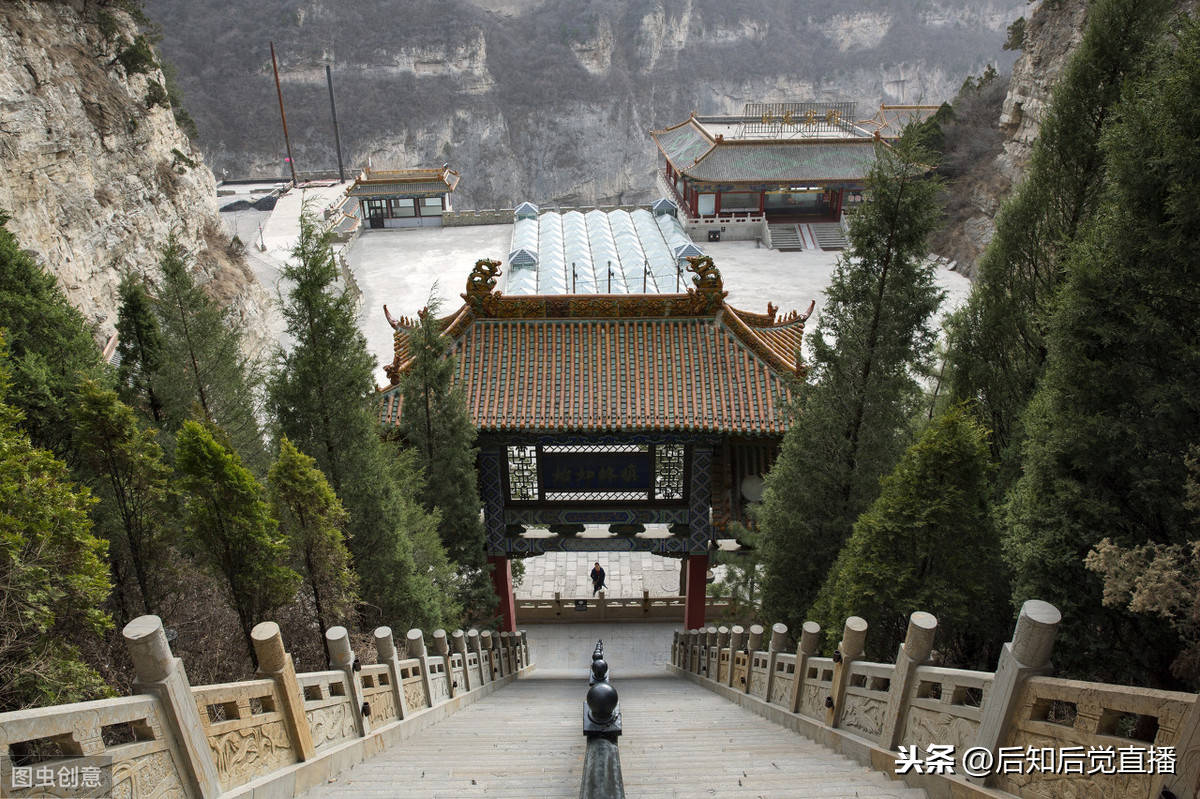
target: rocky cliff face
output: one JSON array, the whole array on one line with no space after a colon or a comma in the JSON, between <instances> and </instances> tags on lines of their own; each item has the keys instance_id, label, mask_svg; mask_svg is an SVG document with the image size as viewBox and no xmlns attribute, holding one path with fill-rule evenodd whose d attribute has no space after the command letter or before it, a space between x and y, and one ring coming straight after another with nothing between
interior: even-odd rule
<instances>
[{"instance_id":1,"label":"rocky cliff face","mask_svg":"<svg viewBox=\"0 0 1200 799\"><path fill-rule=\"evenodd\" d=\"M1071 55L1082 39L1087 9L1087 0L1059 0L1039 5L1027 22L1022 54L1014 65L1008 92L999 122L1006 133L1003 153L998 159L997 165L1004 176L1014 183L1018 182L1023 176L1053 88L1062 74Z\"/></svg>"},{"instance_id":2,"label":"rocky cliff face","mask_svg":"<svg viewBox=\"0 0 1200 799\"><path fill-rule=\"evenodd\" d=\"M301 171L335 167L323 66L332 63L346 163L390 167L450 163L464 174L455 201L462 208L505 206L522 199L561 203L642 200L653 192L654 148L647 131L681 121L689 113L741 112L747 101L855 99L866 117L881 103L939 103L951 97L968 74L979 74L989 62L1006 71L1013 56L1001 51L1006 26L1026 9L1022 0L843 0L835 5L817 0L492 0L409 0L401 13L385 0L294 0L235 6L227 0L147 0L148 11L164 26L163 52L178 66L188 105L200 125L202 145L218 173L281 175L286 171L267 41L275 42L296 162Z\"/></svg>"},{"instance_id":3,"label":"rocky cliff face","mask_svg":"<svg viewBox=\"0 0 1200 799\"><path fill-rule=\"evenodd\" d=\"M188 248L214 296L234 309L246 322L252 343L263 335L262 317L270 306L266 294L220 232L216 212L213 174L176 124L163 90L163 73L129 49L138 34L132 18L115 7L81 2L20 2L0 3L0 207L12 217L8 227L59 279L70 300L86 314L101 339L112 333L116 320L118 283L124 270L134 269L154 279L161 247L172 233Z\"/></svg>"},{"instance_id":4,"label":"rocky cliff face","mask_svg":"<svg viewBox=\"0 0 1200 799\"><path fill-rule=\"evenodd\" d=\"M1023 179L1050 96L1072 54L1082 38L1088 0L1052 0L1035 5L1026 22L1022 51L1014 66L997 122L1001 135L996 140L996 145L953 182L947 226L934 237L932 244L938 254L956 262L958 271L970 276L975 274L978 259L994 235L994 219L1005 196Z\"/></svg>"}]
</instances>

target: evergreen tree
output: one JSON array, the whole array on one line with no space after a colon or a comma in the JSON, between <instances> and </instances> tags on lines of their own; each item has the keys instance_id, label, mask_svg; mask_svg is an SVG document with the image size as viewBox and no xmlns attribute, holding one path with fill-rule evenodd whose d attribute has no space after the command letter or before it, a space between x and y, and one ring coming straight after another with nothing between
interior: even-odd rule
<instances>
[{"instance_id":1,"label":"evergreen tree","mask_svg":"<svg viewBox=\"0 0 1200 799\"><path fill-rule=\"evenodd\" d=\"M419 315L420 323L409 334L409 349L412 359L401 379L404 409L399 426L402 437L414 450L424 478L424 486L420 499L426 510L440 512L439 536L450 558L459 568L464 600L476 616L490 612L494 606L494 598L486 570L485 534L482 521L475 466L477 451L474 446L476 430L467 410L461 387L454 383L455 361L449 351L450 342L440 329L436 317L439 307L438 299L431 297L426 308Z\"/></svg>"},{"instance_id":2,"label":"evergreen tree","mask_svg":"<svg viewBox=\"0 0 1200 799\"><path fill-rule=\"evenodd\" d=\"M943 298L934 281L934 268L928 260L925 239L937 221L937 182L924 174L927 154L907 134L895 149L881 146L868 179L869 198L850 220L849 250L840 260L826 293L826 303L812 341L812 368L799 391L791 426L784 438L779 457L767 477L763 501L756 518L763 533L766 571L762 593L766 615L797 630L858 515L873 501L879 490L879 479L895 464L909 439L908 423L920 393L914 371L927 363L936 337L930 320Z\"/></svg>"},{"instance_id":3,"label":"evergreen tree","mask_svg":"<svg viewBox=\"0 0 1200 799\"><path fill-rule=\"evenodd\" d=\"M985 430L960 406L936 418L883 480L881 493L869 509L859 517L815 604L813 617L830 633L840 632L846 618L855 614L869 620L868 656L889 662L906 635L908 617L916 610L933 613L939 620L938 646L957 666L988 669L1009 626L1006 612L1007 582L1002 578L999 539L990 514L990 460Z\"/></svg>"},{"instance_id":4,"label":"evergreen tree","mask_svg":"<svg viewBox=\"0 0 1200 799\"><path fill-rule=\"evenodd\" d=\"M72 408L81 460L90 476L93 490L99 501L94 514L98 530L106 535L117 589L126 619L141 614L132 612L135 603L145 615L157 612L164 566L172 536L169 506L172 494L169 487L170 469L164 464L154 431L140 427L132 409L120 401L116 392L87 380L78 391L78 404ZM132 575L136 590L125 584L128 575Z\"/></svg>"},{"instance_id":5,"label":"evergreen tree","mask_svg":"<svg viewBox=\"0 0 1200 799\"><path fill-rule=\"evenodd\" d=\"M10 383L9 360L4 342L0 337L0 607L4 607L4 633L0 637L0 711L100 698L110 693L99 675L81 660L73 641L102 634L113 624L103 610L110 588L104 561L106 544L92 534L88 510L93 501L86 490L72 484L65 464L47 451L33 446L28 435L21 430L22 412L6 402Z\"/></svg>"},{"instance_id":6,"label":"evergreen tree","mask_svg":"<svg viewBox=\"0 0 1200 799\"><path fill-rule=\"evenodd\" d=\"M192 420L185 420L179 432L176 450L176 468L185 496L185 529L191 546L216 574L225 580L242 629L248 652L253 659L252 628L272 611L293 599L301 576L283 564L287 558L287 545L278 530L278 524L270 514L263 487L243 465L239 456L214 435L214 431Z\"/></svg>"},{"instance_id":7,"label":"evergreen tree","mask_svg":"<svg viewBox=\"0 0 1200 799\"><path fill-rule=\"evenodd\" d=\"M243 353L241 324L228 313L222 311L190 275L185 249L172 238L163 249L162 278L156 298L156 310L161 336L161 348L152 388L162 405L165 432L173 435L187 418L199 418L216 425L226 432L239 455L256 474L264 474L269 464L256 414L257 364Z\"/></svg>"},{"instance_id":8,"label":"evergreen tree","mask_svg":"<svg viewBox=\"0 0 1200 799\"><path fill-rule=\"evenodd\" d=\"M967 304L948 323L953 398L979 401L982 418L992 431L993 451L1002 458L999 486L1001 493L1019 472L1017 444L1022 437L1020 418L1042 372L1046 352L1045 335L1048 314L1065 269L1067 252L1096 207L1102 173L1099 141L1127 75L1135 69L1147 45L1160 28L1168 0L1098 0L1090 5L1085 33L1054 93L1033 149L1025 181L997 215L995 235L980 261L978 279Z\"/></svg>"},{"instance_id":9,"label":"evergreen tree","mask_svg":"<svg viewBox=\"0 0 1200 799\"><path fill-rule=\"evenodd\" d=\"M82 376L100 379L106 374L99 350L81 313L68 302L54 276L37 265L31 256L21 250L15 237L4 227L8 217L0 211L0 329L6 329L10 358L11 384L7 401L25 415L23 425L35 446L48 449L61 458L72 457L70 408L73 403L71 393Z\"/></svg>"},{"instance_id":10,"label":"evergreen tree","mask_svg":"<svg viewBox=\"0 0 1200 799\"><path fill-rule=\"evenodd\" d=\"M1033 597L1053 602L1064 613L1055 658L1057 666L1075 675L1107 681L1168 684L1170 659L1181 647L1164 622L1101 606L1101 578L1085 569L1084 556L1104 537L1122 548L1147 544L1180 545L1188 541L1193 513L1186 507L1189 447L1200 442L1200 335L1196 323L1200 297L1195 254L1200 251L1200 195L1195 191L1200 142L1200 26L1192 19L1155 54L1150 75L1127 85L1124 100L1102 140L1106 181L1105 199L1070 257L1067 277L1049 328L1047 370L1028 412L1023 471L1005 506L1006 552L1014 571L1014 604Z\"/></svg>"},{"instance_id":11,"label":"evergreen tree","mask_svg":"<svg viewBox=\"0 0 1200 799\"><path fill-rule=\"evenodd\" d=\"M125 273L119 286L120 302L117 327L118 341L117 352L119 360L118 381L122 401L144 410L156 426L161 426L164 422L162 404L155 391L154 383L162 364L162 338L152 304L142 281L130 273Z\"/></svg>"},{"instance_id":12,"label":"evergreen tree","mask_svg":"<svg viewBox=\"0 0 1200 799\"><path fill-rule=\"evenodd\" d=\"M343 623L353 610L356 602L356 578L350 566L350 555L343 538L347 514L313 459L297 450L285 436L280 443L280 453L269 473L271 510L287 540L293 563L303 576L312 595L317 625L316 634L325 647L324 632L337 623Z\"/></svg>"},{"instance_id":13,"label":"evergreen tree","mask_svg":"<svg viewBox=\"0 0 1200 799\"><path fill-rule=\"evenodd\" d=\"M403 456L383 440L374 381L375 362L357 325L356 301L340 283L329 232L322 231L310 213L301 217L300 238L282 275L292 286L282 310L294 348L278 357L268 384L268 408L278 428L299 450L311 454L349 514L346 528L364 603L374 609L368 622L431 629L454 621L457 610L445 593L446 557L436 539L437 519L418 504L421 476L410 454Z\"/></svg>"}]
</instances>

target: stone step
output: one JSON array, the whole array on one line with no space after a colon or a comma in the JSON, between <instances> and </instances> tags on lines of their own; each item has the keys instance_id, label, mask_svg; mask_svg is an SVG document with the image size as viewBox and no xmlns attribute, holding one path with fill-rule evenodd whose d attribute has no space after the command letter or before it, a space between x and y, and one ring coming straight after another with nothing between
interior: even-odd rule
<instances>
[{"instance_id":1,"label":"stone step","mask_svg":"<svg viewBox=\"0 0 1200 799\"><path fill-rule=\"evenodd\" d=\"M844 231L839 223L812 223L809 227L819 247L824 250L840 250L848 246Z\"/></svg>"},{"instance_id":2,"label":"stone step","mask_svg":"<svg viewBox=\"0 0 1200 799\"><path fill-rule=\"evenodd\" d=\"M925 799L925 792L911 789L686 681L667 676L618 680L624 729L619 746L625 789L630 799L699 797L768 797L783 799ZM536 797L540 799L578 797L586 742L582 734L582 707L587 688L585 679L538 678L535 672L350 770L305 794L308 799L397 796L460 799L471 797Z\"/></svg>"},{"instance_id":3,"label":"stone step","mask_svg":"<svg viewBox=\"0 0 1200 799\"><path fill-rule=\"evenodd\" d=\"M799 227L795 224L770 224L769 228L772 248L778 250L804 250L804 242Z\"/></svg>"}]
</instances>

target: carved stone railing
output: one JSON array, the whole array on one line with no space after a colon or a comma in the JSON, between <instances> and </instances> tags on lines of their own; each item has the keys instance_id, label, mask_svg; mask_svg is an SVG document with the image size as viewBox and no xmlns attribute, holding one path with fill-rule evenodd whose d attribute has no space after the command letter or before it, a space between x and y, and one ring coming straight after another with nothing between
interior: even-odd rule
<instances>
[{"instance_id":1,"label":"carved stone railing","mask_svg":"<svg viewBox=\"0 0 1200 799\"><path fill-rule=\"evenodd\" d=\"M128 624L123 632L136 673L135 696L33 709L0 714L0 797L26 797L62 794L47 783L23 785L25 771L93 770L103 795L130 797L210 797L294 796L513 680L528 667L528 645L524 632L509 635L504 646L511 666L494 677L486 673L491 653L468 648L468 642L501 640L488 632L454 632L456 652L450 653L443 630L434 633L436 655L428 656L420 630L408 632L406 659L399 659L389 627L374 630L377 664L363 665L351 649L347 631L337 626L326 633L333 670L297 674L275 623L265 621L252 631L259 679L190 687L182 662L171 654L160 619L145 615Z\"/></svg>"},{"instance_id":2,"label":"carved stone railing","mask_svg":"<svg viewBox=\"0 0 1200 799\"><path fill-rule=\"evenodd\" d=\"M1200 697L1194 694L1048 678L1053 637L1060 617L1056 608L1033 600L1023 607L1012 640L1005 645L996 673L928 666L937 622L929 613L914 613L894 663L874 663L861 660L868 625L862 618L848 618L833 657L816 657L822 632L816 623L806 621L795 652L783 652L787 628L778 623L764 646L762 627L707 628L676 633L671 648L671 670L868 765L926 791L930 799L1017 796L1026 799L1132 799L1200 799ZM900 766L900 749L928 756L930 746L954 746L953 773L934 773L927 769ZM1001 773L1003 759L1048 751L1061 761ZM985 775L964 767L963 754L971 749L993 760ZM1125 773L1110 773L1127 757ZM1114 769L1104 767L1105 757L1111 757ZM1130 769L1139 758L1145 769Z\"/></svg>"},{"instance_id":3,"label":"carved stone railing","mask_svg":"<svg viewBox=\"0 0 1200 799\"><path fill-rule=\"evenodd\" d=\"M550 599L516 599L517 616L525 622L534 623L563 622L567 623L629 621L649 621L656 622L679 621L684 619L686 598L681 596L650 597L648 591L643 591L642 597L622 598L607 597L602 590L596 597L565 598L558 592ZM730 606L727 600L710 597L706 602L706 617L721 617L727 613Z\"/></svg>"}]
</instances>

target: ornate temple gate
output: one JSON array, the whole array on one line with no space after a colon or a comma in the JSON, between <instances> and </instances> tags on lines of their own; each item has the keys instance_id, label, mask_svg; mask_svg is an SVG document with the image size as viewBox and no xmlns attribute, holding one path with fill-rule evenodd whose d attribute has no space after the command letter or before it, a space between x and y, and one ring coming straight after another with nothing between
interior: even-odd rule
<instances>
[{"instance_id":1,"label":"ornate temple gate","mask_svg":"<svg viewBox=\"0 0 1200 799\"><path fill-rule=\"evenodd\" d=\"M495 289L499 263L480 260L468 280L462 308L438 322L451 341L457 379L479 433L479 487L483 504L487 551L505 629L516 629L510 560L556 551L644 551L685 560L687 628L704 624L706 574L715 533L743 514L743 498L769 467L786 427L793 380L804 372L799 353L807 313L780 316L770 303L764 315L727 306L720 275L710 258L690 258L694 287L677 294L590 294L505 296ZM408 336L416 322L387 316L395 331L395 359L386 370L393 384L382 391L384 424L395 424L401 412L399 378L412 361ZM610 524L609 538L576 537L587 524ZM646 525L665 525L669 536L643 537ZM549 528L550 536L525 536L529 527Z\"/></svg>"},{"instance_id":2,"label":"ornate temple gate","mask_svg":"<svg viewBox=\"0 0 1200 799\"><path fill-rule=\"evenodd\" d=\"M529 437L490 437L480 440L480 478L489 558L496 566L497 594L512 596L510 572L505 560L560 551L648 552L687 560L687 616L703 617L705 579L713 530L710 520L713 450L720 443L710 436L661 434L592 435L564 434ZM570 529L589 524L609 524L618 533L612 538L577 538ZM668 525L670 537L644 539L636 534L648 524ZM554 535L529 539L520 534L530 526L549 528Z\"/></svg>"}]
</instances>

